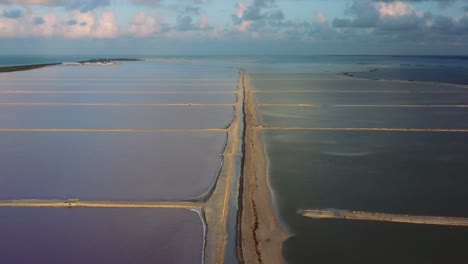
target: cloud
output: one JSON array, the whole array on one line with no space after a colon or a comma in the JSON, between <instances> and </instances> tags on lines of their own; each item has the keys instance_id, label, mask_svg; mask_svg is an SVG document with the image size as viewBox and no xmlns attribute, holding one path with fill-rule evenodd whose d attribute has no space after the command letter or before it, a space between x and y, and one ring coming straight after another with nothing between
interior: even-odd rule
<instances>
[{"instance_id":1,"label":"cloud","mask_svg":"<svg viewBox=\"0 0 468 264\"><path fill-rule=\"evenodd\" d=\"M0 3L9 4L30 5L54 5L59 1L55 0L0 0Z\"/></svg>"},{"instance_id":2,"label":"cloud","mask_svg":"<svg viewBox=\"0 0 468 264\"><path fill-rule=\"evenodd\" d=\"M183 16L177 18L176 26L175 28L180 31L186 31L194 29L194 25L192 20L193 20L191 16Z\"/></svg>"},{"instance_id":3,"label":"cloud","mask_svg":"<svg viewBox=\"0 0 468 264\"><path fill-rule=\"evenodd\" d=\"M3 17L14 19L19 18L22 16L22 10L20 9L16 9L12 10L3 10Z\"/></svg>"},{"instance_id":4,"label":"cloud","mask_svg":"<svg viewBox=\"0 0 468 264\"><path fill-rule=\"evenodd\" d=\"M201 29L207 29L211 28L210 24L209 23L209 17L206 15L202 15L204 16L201 16L198 23L198 27Z\"/></svg>"},{"instance_id":5,"label":"cloud","mask_svg":"<svg viewBox=\"0 0 468 264\"><path fill-rule=\"evenodd\" d=\"M33 24L36 25L41 25L46 23L46 21L41 17L35 17L33 20Z\"/></svg>"},{"instance_id":6,"label":"cloud","mask_svg":"<svg viewBox=\"0 0 468 264\"><path fill-rule=\"evenodd\" d=\"M60 38L71 39L84 38L107 39L116 38L122 34L122 30L118 26L116 15L110 11L104 11L99 14L94 14L90 12L84 13L77 11L73 11L65 17L60 16L52 12L44 13L39 16L29 12L18 19L9 19L0 17L0 38Z\"/></svg>"},{"instance_id":7,"label":"cloud","mask_svg":"<svg viewBox=\"0 0 468 264\"><path fill-rule=\"evenodd\" d=\"M131 0L132 3L136 5L146 6L151 7L155 7L159 6L162 0Z\"/></svg>"},{"instance_id":8,"label":"cloud","mask_svg":"<svg viewBox=\"0 0 468 264\"><path fill-rule=\"evenodd\" d=\"M241 19L249 21L271 21L280 20L284 19L284 15L282 10L276 7L275 0L255 0L251 5L245 6L239 3L238 8L241 8L241 10L236 11L236 14L241 12Z\"/></svg>"},{"instance_id":9,"label":"cloud","mask_svg":"<svg viewBox=\"0 0 468 264\"><path fill-rule=\"evenodd\" d=\"M96 8L101 7L107 6L110 4L110 0L0 0L0 5L1 3L8 4L15 4L29 6L49 6L62 7L69 10L79 10L82 12L87 12Z\"/></svg>"},{"instance_id":10,"label":"cloud","mask_svg":"<svg viewBox=\"0 0 468 264\"><path fill-rule=\"evenodd\" d=\"M377 6L370 1L362 1L357 0L356 2L355 0L347 11L348 14L354 17L353 19L345 18L338 18L334 19L333 24L335 27L340 28L354 27L355 28L367 28L374 27L379 20L380 14L379 10L378 10Z\"/></svg>"},{"instance_id":11,"label":"cloud","mask_svg":"<svg viewBox=\"0 0 468 264\"><path fill-rule=\"evenodd\" d=\"M162 17L157 17L147 14L143 12L140 12L132 17L130 24L130 35L135 36L133 37L143 38L151 36L162 31Z\"/></svg>"},{"instance_id":12,"label":"cloud","mask_svg":"<svg viewBox=\"0 0 468 264\"><path fill-rule=\"evenodd\" d=\"M209 30L213 28L209 23L209 19L207 15L201 16L199 17L198 22L195 22L195 19L191 16L185 15L187 16L179 16L176 21L176 26L175 24L174 30L179 31L198 31Z\"/></svg>"},{"instance_id":13,"label":"cloud","mask_svg":"<svg viewBox=\"0 0 468 264\"><path fill-rule=\"evenodd\" d=\"M87 12L96 8L101 7L107 6L110 4L110 0L60 0L59 2L58 0L58 5L63 6L68 9L73 10L77 9L81 11L82 12Z\"/></svg>"},{"instance_id":14,"label":"cloud","mask_svg":"<svg viewBox=\"0 0 468 264\"><path fill-rule=\"evenodd\" d=\"M94 37L96 38L113 39L118 37L120 32L118 31L120 30L117 24L117 21L116 16L113 12L109 11L106 11L101 13L101 14L98 18L97 27L95 28Z\"/></svg>"},{"instance_id":15,"label":"cloud","mask_svg":"<svg viewBox=\"0 0 468 264\"><path fill-rule=\"evenodd\" d=\"M75 25L79 23L75 20L73 19L72 19L69 20L65 23L68 25Z\"/></svg>"},{"instance_id":16,"label":"cloud","mask_svg":"<svg viewBox=\"0 0 468 264\"><path fill-rule=\"evenodd\" d=\"M186 14L197 15L201 14L200 13L200 7L192 6L186 6L184 7L182 12Z\"/></svg>"},{"instance_id":17,"label":"cloud","mask_svg":"<svg viewBox=\"0 0 468 264\"><path fill-rule=\"evenodd\" d=\"M347 12L347 13L353 17L352 19L346 18L338 18L334 19L333 24L336 28L379 28L384 29L413 27L415 23L419 23L419 15L412 6L401 2L390 2L388 3L365 0L355 0Z\"/></svg>"},{"instance_id":18,"label":"cloud","mask_svg":"<svg viewBox=\"0 0 468 264\"><path fill-rule=\"evenodd\" d=\"M448 3L456 1L457 0L374 0L372 1L379 2L431 2Z\"/></svg>"},{"instance_id":19,"label":"cloud","mask_svg":"<svg viewBox=\"0 0 468 264\"><path fill-rule=\"evenodd\" d=\"M252 38L259 38L263 34L271 34L276 28L281 27L285 19L285 16L282 10L277 7L275 0L255 0L250 4L246 4L238 1L235 6L235 10L231 17L234 27L230 34L238 33L247 34Z\"/></svg>"},{"instance_id":20,"label":"cloud","mask_svg":"<svg viewBox=\"0 0 468 264\"><path fill-rule=\"evenodd\" d=\"M110 39L119 37L120 30L117 24L116 16L113 12L109 11L103 11L100 15L94 14L89 12L85 13L74 11L72 14L72 18L61 22L61 25L57 25L58 33L63 37L72 39L85 38Z\"/></svg>"},{"instance_id":21,"label":"cloud","mask_svg":"<svg viewBox=\"0 0 468 264\"><path fill-rule=\"evenodd\" d=\"M468 13L461 17L451 17L440 15L435 15L429 12L422 12L409 3L418 1L384 1L362 0L354 0L348 11L348 17L334 19L333 25L339 32L338 38L361 40L365 38L367 42L382 42L389 41L403 43L409 43L418 44L435 42L444 43L448 46L468 41Z\"/></svg>"}]
</instances>

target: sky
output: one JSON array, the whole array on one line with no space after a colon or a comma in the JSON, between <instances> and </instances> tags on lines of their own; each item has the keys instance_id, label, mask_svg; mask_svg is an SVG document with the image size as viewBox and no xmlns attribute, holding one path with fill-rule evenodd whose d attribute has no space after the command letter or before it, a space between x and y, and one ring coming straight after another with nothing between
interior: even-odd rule
<instances>
[{"instance_id":1,"label":"sky","mask_svg":"<svg viewBox=\"0 0 468 264\"><path fill-rule=\"evenodd\" d=\"M87 54L196 55L262 55L277 54L286 55L363 54L404 55L411 54L468 55L468 0L251 0L36 0L0 0L0 54Z\"/></svg>"}]
</instances>

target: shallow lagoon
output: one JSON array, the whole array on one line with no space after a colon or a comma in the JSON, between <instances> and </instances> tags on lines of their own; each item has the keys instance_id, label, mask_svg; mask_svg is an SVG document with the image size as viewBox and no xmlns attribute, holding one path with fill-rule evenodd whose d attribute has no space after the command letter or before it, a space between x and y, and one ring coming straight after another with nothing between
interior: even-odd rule
<instances>
[{"instance_id":1,"label":"shallow lagoon","mask_svg":"<svg viewBox=\"0 0 468 264\"><path fill-rule=\"evenodd\" d=\"M46 132L42 133L26 132L1 132L0 137L0 158L2 162L2 173L0 177L0 199L74 199L87 200L152 201L192 199L208 193L216 180L222 161L221 154L227 139L225 133L112 133Z\"/></svg>"},{"instance_id":2,"label":"shallow lagoon","mask_svg":"<svg viewBox=\"0 0 468 264\"><path fill-rule=\"evenodd\" d=\"M467 105L468 101L466 88L436 84L404 82L361 80L341 80L325 73L322 79L313 73L308 80L303 74L251 74L256 104L285 104L281 106L256 106L260 126L265 126L269 129L261 132L268 162L268 181L273 194L273 204L277 211L282 224L292 236L284 243L283 253L288 263L440 263L463 262L467 256L463 247L468 243L468 229L458 227L434 226L328 219L310 219L297 214L299 209L326 209L331 208L403 214L468 217L466 202L468 139L466 133L393 131L333 131L333 128L467 129L468 112L464 108L454 107L454 104ZM286 130L291 127L321 129L328 127L329 131ZM423 107L427 105L446 104L450 107ZM297 104L315 104L318 106L301 106ZM372 108L364 105L381 105ZM340 104L354 107L335 106ZM397 105L414 105L409 107Z\"/></svg>"},{"instance_id":3,"label":"shallow lagoon","mask_svg":"<svg viewBox=\"0 0 468 264\"><path fill-rule=\"evenodd\" d=\"M72 105L64 106L0 106L0 128L39 128L88 129L198 129L225 128L231 123L233 116L233 107L229 106L112 106L76 106Z\"/></svg>"},{"instance_id":4,"label":"shallow lagoon","mask_svg":"<svg viewBox=\"0 0 468 264\"><path fill-rule=\"evenodd\" d=\"M468 128L468 122L462 122L468 116L468 108L451 108L447 107L433 108L421 107L419 108L393 107L301 107L258 107L257 109L262 124L267 126L280 127L345 128L387 128L444 129L448 128L455 129L459 128L463 129Z\"/></svg>"},{"instance_id":5,"label":"shallow lagoon","mask_svg":"<svg viewBox=\"0 0 468 264\"><path fill-rule=\"evenodd\" d=\"M106 104L230 104L235 103L237 97L233 94L152 94L70 94L37 94L17 93L1 94L0 92L0 103L48 103L52 102L71 103L99 104L104 102Z\"/></svg>"}]
</instances>

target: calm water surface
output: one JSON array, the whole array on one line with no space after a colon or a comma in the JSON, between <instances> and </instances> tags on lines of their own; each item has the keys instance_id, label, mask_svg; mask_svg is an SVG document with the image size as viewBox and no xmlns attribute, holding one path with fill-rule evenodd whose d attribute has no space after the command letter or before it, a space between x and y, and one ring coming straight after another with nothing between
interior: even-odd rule
<instances>
[{"instance_id":1,"label":"calm water surface","mask_svg":"<svg viewBox=\"0 0 468 264\"><path fill-rule=\"evenodd\" d=\"M139 263L143 264L158 263L200 263L202 258L203 238L203 225L197 213L182 209L122 209L108 208L104 209L86 208L0 208L0 263L68 263L72 264L93 263L116 264Z\"/></svg>"},{"instance_id":2,"label":"calm water surface","mask_svg":"<svg viewBox=\"0 0 468 264\"><path fill-rule=\"evenodd\" d=\"M465 133L366 131L303 131L270 130L262 132L268 163L269 184L273 194L273 203L285 228L290 232L291 236L284 244L283 253L288 263L462 263L468 256L463 247L468 244L468 228L432 226L374 222L304 218L296 212L300 209L323 209L332 208L406 214L468 217L466 186L468 182L468 137ZM261 124L267 126L317 128L417 128L466 129L468 124L468 113L465 108L451 107L432 108L424 107L402 107L397 105L468 105L467 88L425 83L361 80L343 80L328 73L311 75L308 79L306 74L262 74L251 74L253 88L261 92L254 93L258 104L316 104L316 107L284 106L262 106L256 108ZM354 107L340 107L343 103ZM364 105L375 105L378 107L364 107Z\"/></svg>"}]
</instances>

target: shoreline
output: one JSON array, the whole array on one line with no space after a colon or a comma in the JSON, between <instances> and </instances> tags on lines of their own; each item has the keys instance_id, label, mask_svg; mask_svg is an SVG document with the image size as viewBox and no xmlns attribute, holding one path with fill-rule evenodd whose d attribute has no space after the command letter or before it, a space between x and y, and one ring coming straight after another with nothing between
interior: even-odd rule
<instances>
[{"instance_id":1,"label":"shoreline","mask_svg":"<svg viewBox=\"0 0 468 264\"><path fill-rule=\"evenodd\" d=\"M298 210L298 214L299 214L305 217L316 219L344 219L348 220L371 221L390 222L412 224L434 225L451 226L461 226L465 227L468 226L468 218L464 217L438 216L417 215L397 214L391 213L371 212L337 209L308 209L304 210Z\"/></svg>"},{"instance_id":2,"label":"shoreline","mask_svg":"<svg viewBox=\"0 0 468 264\"><path fill-rule=\"evenodd\" d=\"M29 65L11 66L1 66L0 69L0 73L14 72L32 70L47 67L60 65L63 63L49 63L45 64L35 64Z\"/></svg>"},{"instance_id":3,"label":"shoreline","mask_svg":"<svg viewBox=\"0 0 468 264\"><path fill-rule=\"evenodd\" d=\"M257 130L258 121L255 109L255 103L250 83L250 78L246 73L244 82L245 96L246 135L245 140L245 157L243 181L242 213L241 218L241 248L243 259L245 263L285 263L282 253L283 242L289 237L287 233L280 224L273 206L272 195L268 184L267 165L267 161L262 139L261 135Z\"/></svg>"},{"instance_id":4,"label":"shoreline","mask_svg":"<svg viewBox=\"0 0 468 264\"><path fill-rule=\"evenodd\" d=\"M66 62L56 62L54 63L50 63L28 64L22 65L4 66L0 66L0 73L17 72L21 71L25 71L43 68L46 67L62 65ZM75 63L81 66L81 65L106 64L111 64L114 62L137 61L144 61L144 59L142 58L112 58L108 59L93 59L73 62L71 63Z\"/></svg>"}]
</instances>

